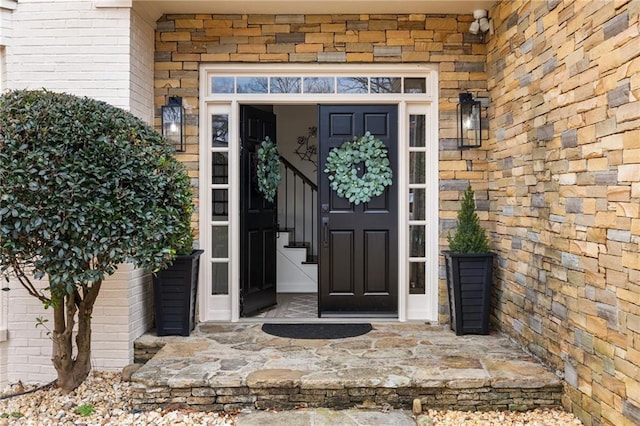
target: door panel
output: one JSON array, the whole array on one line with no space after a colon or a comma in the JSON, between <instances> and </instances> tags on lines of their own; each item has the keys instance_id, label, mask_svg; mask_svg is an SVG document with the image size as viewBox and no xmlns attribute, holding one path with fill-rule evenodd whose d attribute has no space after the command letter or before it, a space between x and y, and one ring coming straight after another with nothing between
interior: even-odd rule
<instances>
[{"instance_id":1,"label":"door panel","mask_svg":"<svg viewBox=\"0 0 640 426\"><path fill-rule=\"evenodd\" d=\"M275 117L272 113L247 106L241 106L241 165L240 224L241 252L240 269L241 284L240 311L241 316L247 316L265 308L276 304L276 245L277 207L275 202L268 202L258 190L256 172L257 152L266 135L275 141Z\"/></svg>"},{"instance_id":2,"label":"door panel","mask_svg":"<svg viewBox=\"0 0 640 426\"><path fill-rule=\"evenodd\" d=\"M384 256L390 253L388 245L389 235L389 231L365 231L364 258L365 265L364 269L365 273L365 294L382 293L388 294L392 292L389 287L390 283L388 273L388 257Z\"/></svg>"},{"instance_id":3,"label":"door panel","mask_svg":"<svg viewBox=\"0 0 640 426\"><path fill-rule=\"evenodd\" d=\"M353 268L354 254L354 244L353 232L349 231L332 231L330 239L331 243L330 247L334 249L330 253L330 268L332 275L330 293L335 294L341 293L350 295L354 295L354 272Z\"/></svg>"},{"instance_id":4,"label":"door panel","mask_svg":"<svg viewBox=\"0 0 640 426\"><path fill-rule=\"evenodd\" d=\"M354 136L362 136L368 131L386 144L395 182L397 172L397 107L393 105L320 105L319 110L319 155L320 163L318 169L320 230L321 238L319 276L319 316L397 316L398 291L397 278L398 269L397 254L397 185L388 186L384 193L367 203L356 205L339 196L330 188L327 176L324 172L324 162L332 148L340 145Z\"/></svg>"}]
</instances>

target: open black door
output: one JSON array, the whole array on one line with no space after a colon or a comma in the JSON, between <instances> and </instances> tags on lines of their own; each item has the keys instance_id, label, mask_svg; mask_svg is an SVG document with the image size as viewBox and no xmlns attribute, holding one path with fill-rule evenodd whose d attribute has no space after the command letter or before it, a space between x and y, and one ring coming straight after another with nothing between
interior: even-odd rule
<instances>
[{"instance_id":1,"label":"open black door","mask_svg":"<svg viewBox=\"0 0 640 426\"><path fill-rule=\"evenodd\" d=\"M256 173L257 151L267 135L275 142L276 126L275 114L247 106L241 106L241 136L240 178L241 182L240 201L240 251L241 255L240 266L240 315L244 317L276 304L276 248L277 214L276 201L272 202L267 201L258 189Z\"/></svg>"},{"instance_id":2,"label":"open black door","mask_svg":"<svg viewBox=\"0 0 640 426\"><path fill-rule=\"evenodd\" d=\"M319 188L319 233L320 237L319 264L319 316L383 316L396 317L398 304L397 217L397 152L398 148L397 133L397 105L320 105L319 110L319 124L318 128L319 152L318 182ZM356 136L363 136L368 131L386 144L394 176L394 184L388 186L383 194L366 203L356 205L339 196L330 188L328 177L324 172L326 159L331 149Z\"/></svg>"}]
</instances>

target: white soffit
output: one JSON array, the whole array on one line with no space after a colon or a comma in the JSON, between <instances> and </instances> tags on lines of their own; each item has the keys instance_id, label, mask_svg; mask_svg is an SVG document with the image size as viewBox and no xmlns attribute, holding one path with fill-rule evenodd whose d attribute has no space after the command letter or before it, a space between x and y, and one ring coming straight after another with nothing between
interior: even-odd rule
<instances>
[{"instance_id":1,"label":"white soffit","mask_svg":"<svg viewBox=\"0 0 640 426\"><path fill-rule=\"evenodd\" d=\"M474 10L479 9L489 10L498 0L341 0L252 0L244 1L236 0L232 1L228 0L132 0L141 8L147 6L161 13L176 14L202 13L211 14L235 14L239 13L254 14L372 14L395 13L443 14L472 14ZM102 0L103 4L111 1L115 2L119 0Z\"/></svg>"}]
</instances>

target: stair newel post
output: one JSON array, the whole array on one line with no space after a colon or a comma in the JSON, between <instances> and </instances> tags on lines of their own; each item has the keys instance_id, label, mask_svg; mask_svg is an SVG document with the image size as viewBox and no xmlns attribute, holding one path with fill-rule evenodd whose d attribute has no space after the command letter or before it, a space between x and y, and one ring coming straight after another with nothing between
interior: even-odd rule
<instances>
[{"instance_id":1,"label":"stair newel post","mask_svg":"<svg viewBox=\"0 0 640 426\"><path fill-rule=\"evenodd\" d=\"M289 209L288 205L289 197L289 182L288 184L289 168L285 165L287 164L283 163L283 166L285 170L285 210L284 215L285 213L284 227L286 230L289 226L288 216Z\"/></svg>"},{"instance_id":2,"label":"stair newel post","mask_svg":"<svg viewBox=\"0 0 640 426\"><path fill-rule=\"evenodd\" d=\"M298 202L297 191L297 183L298 179L294 179L293 184L294 199L293 202L293 213L294 227L293 225L294 232L293 234L295 243L297 240L297 233L296 229L297 221L297 206Z\"/></svg>"},{"instance_id":3,"label":"stair newel post","mask_svg":"<svg viewBox=\"0 0 640 426\"><path fill-rule=\"evenodd\" d=\"M306 184L303 180L302 185L302 211L303 215L302 222L302 242L306 241Z\"/></svg>"},{"instance_id":4,"label":"stair newel post","mask_svg":"<svg viewBox=\"0 0 640 426\"><path fill-rule=\"evenodd\" d=\"M315 222L315 219L316 215L314 199L313 194L313 190L311 190L311 224L310 222L311 230L311 255L312 259L314 259L316 255L315 240L314 235L315 237L315 233L316 227L314 226Z\"/></svg>"}]
</instances>

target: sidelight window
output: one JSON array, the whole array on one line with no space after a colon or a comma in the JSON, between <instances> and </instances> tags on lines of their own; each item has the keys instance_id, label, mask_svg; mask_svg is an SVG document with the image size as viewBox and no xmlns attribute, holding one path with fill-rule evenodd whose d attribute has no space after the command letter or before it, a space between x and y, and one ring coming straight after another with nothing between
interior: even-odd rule
<instances>
[{"instance_id":1,"label":"sidelight window","mask_svg":"<svg viewBox=\"0 0 640 426\"><path fill-rule=\"evenodd\" d=\"M426 242L426 193L427 189L426 176L426 116L422 114L409 114L409 184L408 193L409 209L409 294L425 294Z\"/></svg>"},{"instance_id":2,"label":"sidelight window","mask_svg":"<svg viewBox=\"0 0 640 426\"><path fill-rule=\"evenodd\" d=\"M211 212L210 223L211 261L212 265L211 286L212 295L228 295L229 243L229 193L230 189L229 160L229 114L211 114L211 138L210 149L211 167L210 172ZM253 85L259 88L260 81L246 81L246 90L251 90L247 87ZM222 87L229 87L229 81L221 78L216 82Z\"/></svg>"}]
</instances>

